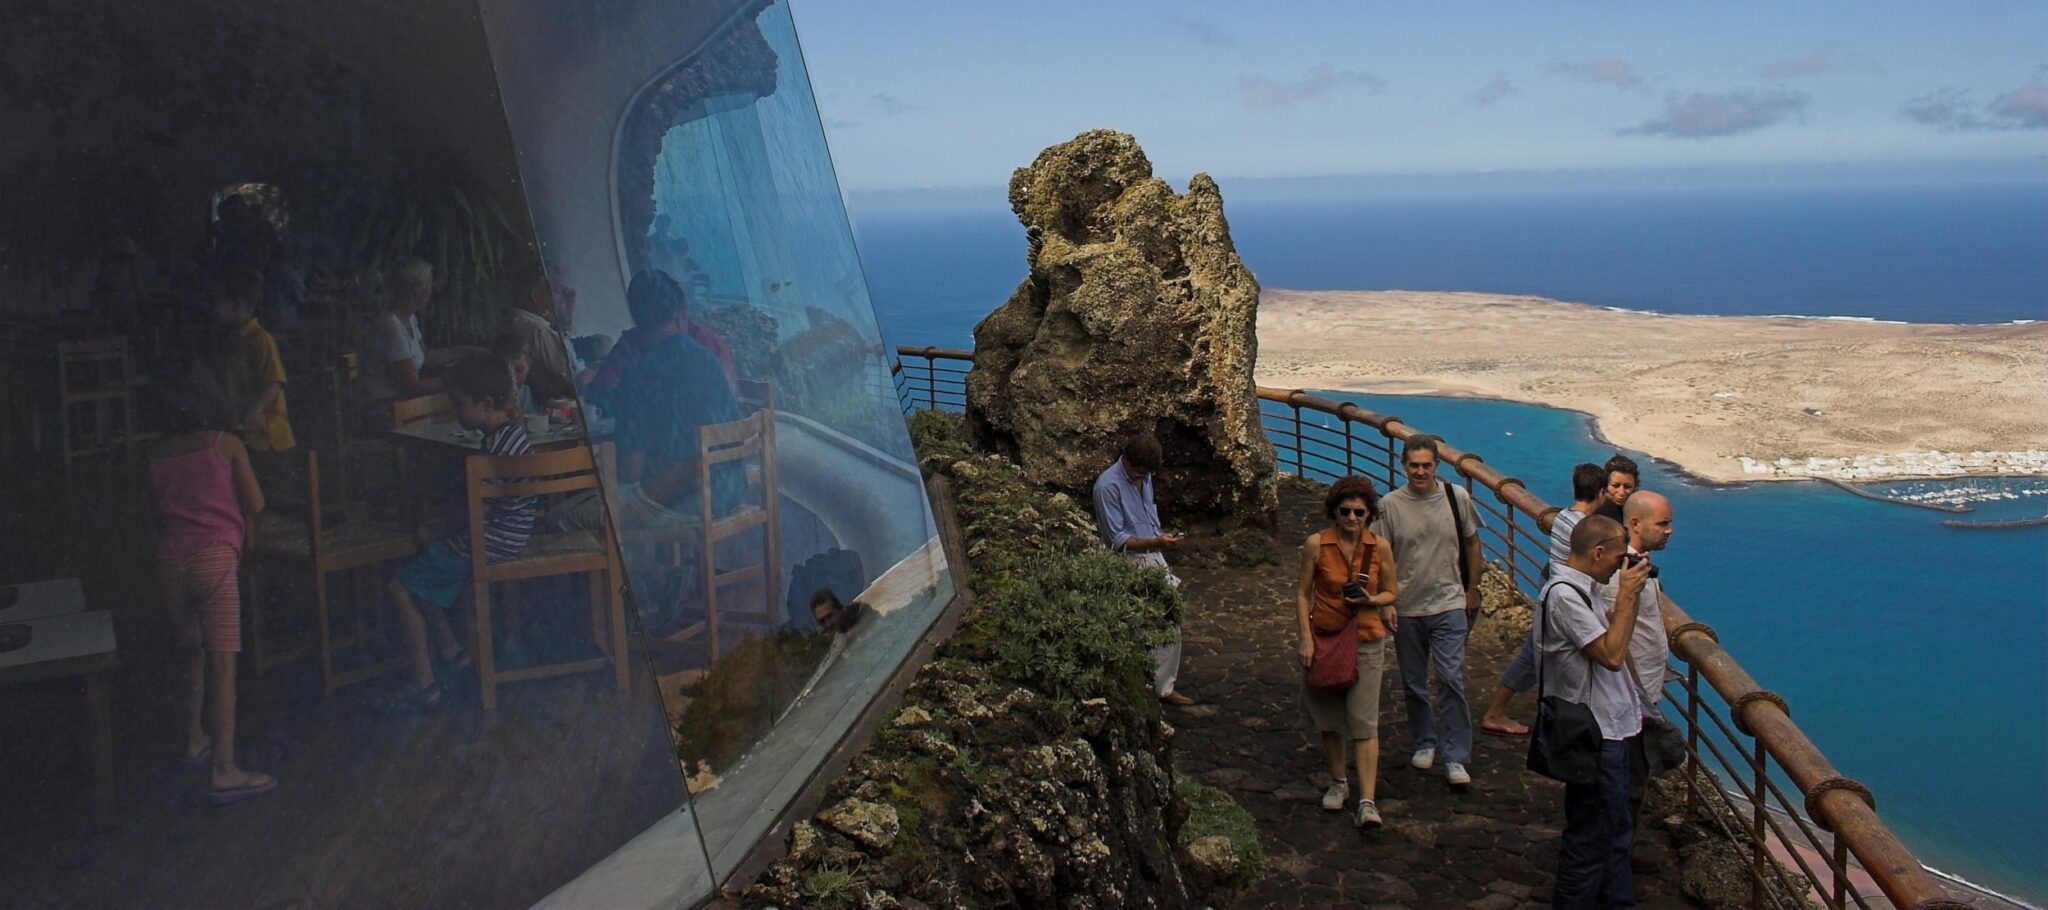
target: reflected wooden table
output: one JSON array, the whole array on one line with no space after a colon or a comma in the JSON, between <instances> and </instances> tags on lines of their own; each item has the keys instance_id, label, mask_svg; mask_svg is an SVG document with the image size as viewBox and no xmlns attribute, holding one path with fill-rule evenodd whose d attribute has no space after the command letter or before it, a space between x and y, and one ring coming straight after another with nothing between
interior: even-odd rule
<instances>
[{"instance_id":1,"label":"reflected wooden table","mask_svg":"<svg viewBox=\"0 0 2048 910\"><path fill-rule=\"evenodd\" d=\"M0 611L0 626L24 627L29 637L26 645L0 653L0 687L77 676L83 678L85 685L90 764L94 781L94 815L102 825L111 822L115 810L108 675L119 665L111 612L86 610L82 587L76 578L12 585L14 603Z\"/></svg>"},{"instance_id":2,"label":"reflected wooden table","mask_svg":"<svg viewBox=\"0 0 2048 910\"><path fill-rule=\"evenodd\" d=\"M389 431L389 436L397 442L421 451L436 452L446 455L463 456L479 452L484 434L480 431L463 429L457 422L422 425ZM551 451L570 448L583 443L601 441L612 434L614 427L610 418L590 422L587 434L584 424L551 425L547 431L536 434L529 432L529 439L537 451Z\"/></svg>"}]
</instances>

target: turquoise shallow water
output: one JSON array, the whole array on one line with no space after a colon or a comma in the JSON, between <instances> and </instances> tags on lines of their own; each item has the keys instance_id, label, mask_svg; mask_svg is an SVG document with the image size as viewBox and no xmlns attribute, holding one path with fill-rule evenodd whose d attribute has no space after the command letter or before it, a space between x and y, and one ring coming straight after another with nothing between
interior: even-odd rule
<instances>
[{"instance_id":1,"label":"turquoise shallow water","mask_svg":"<svg viewBox=\"0 0 2048 910\"><path fill-rule=\"evenodd\" d=\"M1673 498L1675 537L1658 559L1667 589L1694 617L1715 627L1723 643L1762 685L1786 697L1801 727L1845 775L1864 781L1876 795L1881 815L1925 863L2034 903L2048 903L2048 617L2048 530L1969 532L1940 528L1941 513L1861 499L1815 482L1709 488L1632 451L1645 470L1644 484ZM1589 420L1579 413L1506 402L1385 396L1336 396L1438 433L1526 482L1553 505L1569 502L1569 468L1581 461L1602 461L1616 450L1595 440ZM2048 498L1980 505L1972 518L2020 518L2048 511Z\"/></svg>"}]
</instances>

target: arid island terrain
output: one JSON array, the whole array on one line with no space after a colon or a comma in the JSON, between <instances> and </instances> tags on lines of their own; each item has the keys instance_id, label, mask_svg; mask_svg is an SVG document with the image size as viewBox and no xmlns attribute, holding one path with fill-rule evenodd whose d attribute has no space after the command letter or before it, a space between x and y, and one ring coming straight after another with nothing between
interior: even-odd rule
<instances>
[{"instance_id":1,"label":"arid island terrain","mask_svg":"<svg viewBox=\"0 0 2048 910\"><path fill-rule=\"evenodd\" d=\"M1615 444L1655 455L1709 480L1734 481L1826 477L1854 480L1980 475L2048 475L2048 322L1995 325L1909 324L1813 318L1671 315L1625 311L1534 297L1476 293L1388 291L1268 291L1262 294L1259 311L1257 380L1264 386L1379 393L1499 398L1573 409L1596 417L1600 431Z\"/></svg>"}]
</instances>

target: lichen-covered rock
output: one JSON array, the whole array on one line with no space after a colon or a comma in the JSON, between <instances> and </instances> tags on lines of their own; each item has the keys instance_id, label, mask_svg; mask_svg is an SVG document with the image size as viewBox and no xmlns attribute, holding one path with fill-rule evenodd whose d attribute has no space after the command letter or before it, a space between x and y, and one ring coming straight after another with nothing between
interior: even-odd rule
<instances>
[{"instance_id":1,"label":"lichen-covered rock","mask_svg":"<svg viewBox=\"0 0 2048 910\"><path fill-rule=\"evenodd\" d=\"M1122 435L1141 428L1160 438L1166 457L1157 493L1163 512L1192 521L1226 528L1246 520L1265 526L1276 506L1274 450L1261 429L1253 376L1258 285L1234 251L1217 186L1206 174L1196 174L1184 196L1152 176L1151 165L1130 135L1097 129L1047 149L1011 178L1010 203L1031 239L1028 279L975 329L976 364L967 379L969 429L978 445L1013 456L1032 480L1079 494L1116 457Z\"/></svg>"},{"instance_id":2,"label":"lichen-covered rock","mask_svg":"<svg viewBox=\"0 0 2048 910\"><path fill-rule=\"evenodd\" d=\"M858 799L847 799L819 814L819 820L868 847L878 849L887 849L893 844L900 831L900 821L896 808L890 804L869 802Z\"/></svg>"},{"instance_id":3,"label":"lichen-covered rock","mask_svg":"<svg viewBox=\"0 0 2048 910\"><path fill-rule=\"evenodd\" d=\"M1213 835L1194 840L1186 847L1191 873L1204 883L1212 887L1221 886L1237 876L1241 863L1236 850L1229 838L1218 835Z\"/></svg>"}]
</instances>

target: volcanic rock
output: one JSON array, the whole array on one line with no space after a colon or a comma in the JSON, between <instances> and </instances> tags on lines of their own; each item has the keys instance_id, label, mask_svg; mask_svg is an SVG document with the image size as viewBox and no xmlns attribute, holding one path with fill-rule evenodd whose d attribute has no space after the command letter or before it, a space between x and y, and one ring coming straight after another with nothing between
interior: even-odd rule
<instances>
[{"instance_id":1,"label":"volcanic rock","mask_svg":"<svg viewBox=\"0 0 2048 910\"><path fill-rule=\"evenodd\" d=\"M1117 456L1123 435L1149 429L1166 452L1156 494L1163 512L1228 528L1247 520L1265 526L1276 506L1274 450L1261 429L1253 375L1258 284L1234 251L1217 184L1205 174L1196 174L1183 196L1152 175L1151 165L1132 136L1097 129L1047 149L1010 180L1010 204L1030 237L1029 277L975 329L976 362L967 379L969 431L979 446L1012 456L1033 481L1081 494Z\"/></svg>"}]
</instances>

